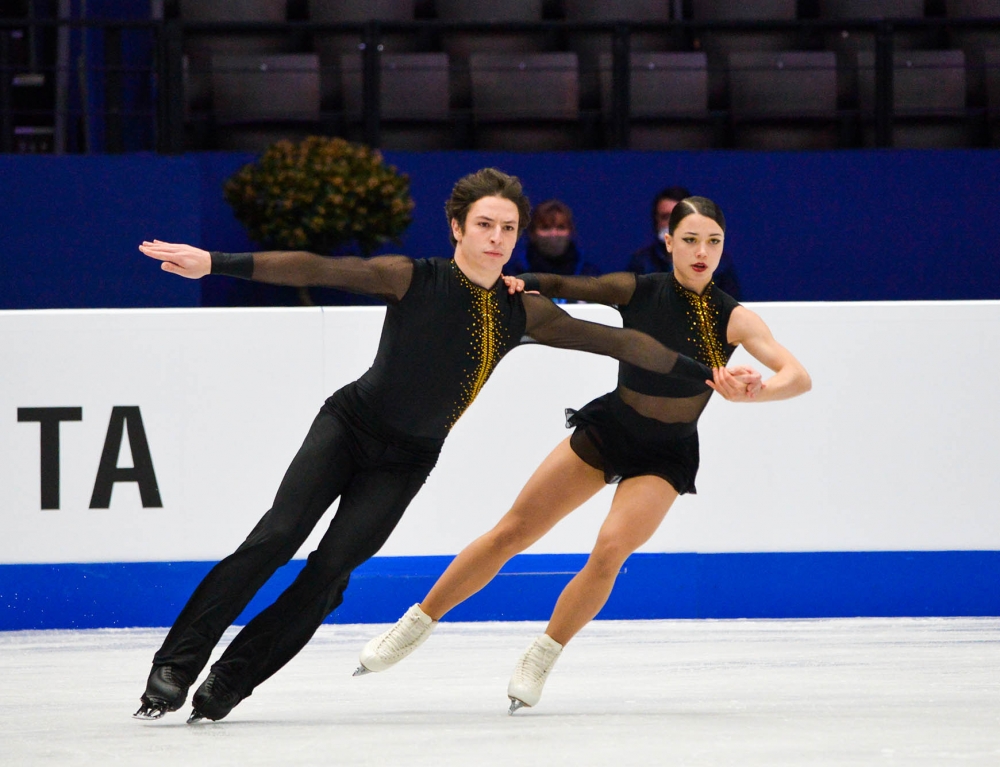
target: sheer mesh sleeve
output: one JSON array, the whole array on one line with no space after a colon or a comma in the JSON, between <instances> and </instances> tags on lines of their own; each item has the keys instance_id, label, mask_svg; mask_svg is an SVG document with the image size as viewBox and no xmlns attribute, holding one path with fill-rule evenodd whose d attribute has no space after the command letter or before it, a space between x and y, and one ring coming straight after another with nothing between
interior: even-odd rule
<instances>
[{"instance_id":1,"label":"sheer mesh sleeve","mask_svg":"<svg viewBox=\"0 0 1000 767\"><path fill-rule=\"evenodd\" d=\"M267 283L300 287L311 286L331 287L378 297L391 303L397 302L404 296L410 285L413 273L413 262L409 257L394 255L369 258L351 257L326 257L302 251L272 251L240 254L212 253L212 273L239 277Z\"/></svg>"},{"instance_id":2,"label":"sheer mesh sleeve","mask_svg":"<svg viewBox=\"0 0 1000 767\"><path fill-rule=\"evenodd\" d=\"M594 277L588 276L568 276L544 273L530 273L519 275L520 279L524 280L526 291L536 290L548 298L559 298L620 306L627 305L631 300L636 287L635 274L628 272L619 272Z\"/></svg>"},{"instance_id":3,"label":"sheer mesh sleeve","mask_svg":"<svg viewBox=\"0 0 1000 767\"><path fill-rule=\"evenodd\" d=\"M712 371L702 363L668 348L650 336L637 330L611 327L574 318L547 299L537 295L524 295L526 315L526 333L532 340L554 347L585 351L609 356L651 371L693 381L703 382L712 379Z\"/></svg>"}]
</instances>

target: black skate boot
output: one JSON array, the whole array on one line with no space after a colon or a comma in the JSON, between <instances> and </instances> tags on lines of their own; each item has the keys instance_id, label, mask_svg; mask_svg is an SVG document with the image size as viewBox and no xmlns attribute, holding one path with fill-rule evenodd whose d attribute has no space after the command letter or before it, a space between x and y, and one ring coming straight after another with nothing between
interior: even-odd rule
<instances>
[{"instance_id":1,"label":"black skate boot","mask_svg":"<svg viewBox=\"0 0 1000 767\"><path fill-rule=\"evenodd\" d=\"M211 672L207 678L198 688L193 697L193 710L187 721L190 724L205 718L215 721L223 719L242 700L242 696L234 690L219 676L215 672Z\"/></svg>"},{"instance_id":2,"label":"black skate boot","mask_svg":"<svg viewBox=\"0 0 1000 767\"><path fill-rule=\"evenodd\" d=\"M160 718L166 713L178 710L186 701L189 684L179 678L171 666L154 666L148 678L145 692L141 697L141 706L133 716L138 719L147 720L155 720Z\"/></svg>"}]
</instances>

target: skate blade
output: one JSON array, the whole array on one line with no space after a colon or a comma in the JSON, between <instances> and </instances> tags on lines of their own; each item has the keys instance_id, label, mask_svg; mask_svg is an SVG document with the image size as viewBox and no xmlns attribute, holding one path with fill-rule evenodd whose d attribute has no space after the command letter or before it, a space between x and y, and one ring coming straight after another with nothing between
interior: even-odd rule
<instances>
[{"instance_id":1,"label":"skate blade","mask_svg":"<svg viewBox=\"0 0 1000 767\"><path fill-rule=\"evenodd\" d=\"M523 707L527 707L525 703L515 698L511 697L510 699L511 703L508 711L508 715L512 715L518 710Z\"/></svg>"},{"instance_id":2,"label":"skate blade","mask_svg":"<svg viewBox=\"0 0 1000 767\"><path fill-rule=\"evenodd\" d=\"M187 724L193 724L206 718L194 708L191 713L187 720Z\"/></svg>"},{"instance_id":3,"label":"skate blade","mask_svg":"<svg viewBox=\"0 0 1000 767\"><path fill-rule=\"evenodd\" d=\"M133 718L144 721L154 721L163 717L166 712L166 708L142 705L133 715Z\"/></svg>"},{"instance_id":4,"label":"skate blade","mask_svg":"<svg viewBox=\"0 0 1000 767\"><path fill-rule=\"evenodd\" d=\"M368 674L373 673L370 669L366 668L363 664L361 666L360 664L351 676L356 677Z\"/></svg>"}]
</instances>

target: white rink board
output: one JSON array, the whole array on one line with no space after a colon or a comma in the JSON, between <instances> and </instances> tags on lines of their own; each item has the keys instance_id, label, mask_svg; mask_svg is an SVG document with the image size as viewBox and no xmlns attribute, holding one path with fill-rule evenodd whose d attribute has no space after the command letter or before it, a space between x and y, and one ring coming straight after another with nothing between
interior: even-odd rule
<instances>
[{"instance_id":1,"label":"white rink board","mask_svg":"<svg viewBox=\"0 0 1000 767\"><path fill-rule=\"evenodd\" d=\"M326 395L364 371L375 354L383 309L359 308L0 312L0 516L5 534L0 540L0 563L41 563L216 560L238 545L270 503L279 481ZM993 390L999 374L1000 302L906 303L750 304L812 373L814 390L796 401L740 406L714 398L701 420L702 464L696 496L682 498L643 552L1000 550L1000 479L993 467L1000 450L1000 419ZM587 354L531 346L512 351L450 436L437 467L381 555L451 555L494 523L547 452L567 435L561 410L582 405L615 385L616 362ZM116 483L109 510L88 508L111 412L114 406L139 406L164 508L143 508L135 483ZM83 420L60 425L60 507L40 508L40 425L18 421L18 407L81 407ZM530 550L539 554L589 551L614 489L609 487ZM571 306L577 316L618 324L618 314L604 307ZM131 466L127 439L117 465ZM741 350L732 362L749 362Z\"/></svg>"}]
</instances>

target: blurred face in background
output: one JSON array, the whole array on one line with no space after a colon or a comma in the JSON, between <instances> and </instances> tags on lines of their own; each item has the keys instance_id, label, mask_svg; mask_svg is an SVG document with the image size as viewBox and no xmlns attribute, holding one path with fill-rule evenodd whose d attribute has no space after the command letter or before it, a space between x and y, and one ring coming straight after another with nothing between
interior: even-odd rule
<instances>
[{"instance_id":1,"label":"blurred face in background","mask_svg":"<svg viewBox=\"0 0 1000 767\"><path fill-rule=\"evenodd\" d=\"M661 200L657 203L656 214L656 222L658 235L658 239L662 242L669 231L669 222L670 216L678 201L667 198Z\"/></svg>"},{"instance_id":2,"label":"blurred face in background","mask_svg":"<svg viewBox=\"0 0 1000 767\"><path fill-rule=\"evenodd\" d=\"M529 234L529 238L537 250L543 255L549 258L557 258L566 254L573 234L572 224L565 215L557 211L533 220Z\"/></svg>"}]
</instances>

